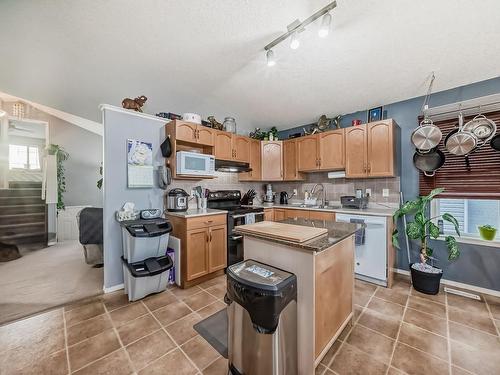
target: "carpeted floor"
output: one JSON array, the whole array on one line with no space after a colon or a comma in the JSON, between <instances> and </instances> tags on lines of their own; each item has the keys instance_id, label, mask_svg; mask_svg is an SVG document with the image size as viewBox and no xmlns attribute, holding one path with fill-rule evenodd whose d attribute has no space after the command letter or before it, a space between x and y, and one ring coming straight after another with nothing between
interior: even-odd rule
<instances>
[{"instance_id":1,"label":"carpeted floor","mask_svg":"<svg viewBox=\"0 0 500 375\"><path fill-rule=\"evenodd\" d=\"M100 294L103 287L103 268L95 268L85 263L82 246L76 241L66 241L44 249L25 252L21 258L5 263L0 263L0 325L53 307Z\"/></svg>"}]
</instances>

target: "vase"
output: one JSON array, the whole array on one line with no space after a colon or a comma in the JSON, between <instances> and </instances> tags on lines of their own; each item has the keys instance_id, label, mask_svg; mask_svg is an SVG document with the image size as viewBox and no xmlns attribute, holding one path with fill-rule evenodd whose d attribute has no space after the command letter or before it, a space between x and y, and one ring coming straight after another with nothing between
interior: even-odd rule
<instances>
[{"instance_id":1,"label":"vase","mask_svg":"<svg viewBox=\"0 0 500 375\"><path fill-rule=\"evenodd\" d=\"M413 287L416 290L422 293L431 295L435 295L439 293L440 283L441 277L442 279L443 272L437 273L433 273L423 272L412 268L413 263L410 264L410 269Z\"/></svg>"},{"instance_id":2,"label":"vase","mask_svg":"<svg viewBox=\"0 0 500 375\"><path fill-rule=\"evenodd\" d=\"M498 230L493 228L483 227L479 226L478 228L481 238L482 238L486 240L491 241L495 239L497 231Z\"/></svg>"}]
</instances>

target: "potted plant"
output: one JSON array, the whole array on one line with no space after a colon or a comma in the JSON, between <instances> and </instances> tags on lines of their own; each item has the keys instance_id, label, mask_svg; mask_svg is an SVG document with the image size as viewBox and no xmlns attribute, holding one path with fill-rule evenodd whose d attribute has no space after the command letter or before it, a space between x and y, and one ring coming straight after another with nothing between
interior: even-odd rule
<instances>
[{"instance_id":1,"label":"potted plant","mask_svg":"<svg viewBox=\"0 0 500 375\"><path fill-rule=\"evenodd\" d=\"M443 192L444 188L438 188L431 191L429 195L421 197L403 204L401 208L396 211L393 216L394 224L400 218L406 215L413 215L413 221L407 222L406 233L411 240L420 240L420 247L419 262L415 263L409 263L413 287L418 291L428 294L437 294L439 291L440 280L442 276L442 270L427 264L427 260L432 258L433 250L429 246L429 240L438 238L440 234L439 228L433 221L440 218L452 224L458 236L460 236L459 226L458 222L454 216L448 213L443 214L435 217L429 217L429 206L435 196ZM448 253L448 258L451 262L459 257L460 253L457 242L454 236L449 235L445 237ZM398 239L399 233L396 228L392 235L392 243L396 248L400 248Z\"/></svg>"},{"instance_id":2,"label":"potted plant","mask_svg":"<svg viewBox=\"0 0 500 375\"><path fill-rule=\"evenodd\" d=\"M48 154L52 155L56 155L57 163L57 175L58 191L58 195L57 210L65 209L65 205L63 199L63 195L66 190L65 170L64 163L66 161L69 159L69 152L65 151L63 147L54 144L50 144L47 149Z\"/></svg>"},{"instance_id":3,"label":"potted plant","mask_svg":"<svg viewBox=\"0 0 500 375\"><path fill-rule=\"evenodd\" d=\"M478 228L481 238L490 241L494 240L496 236L497 230L496 228L488 224L480 226Z\"/></svg>"}]
</instances>

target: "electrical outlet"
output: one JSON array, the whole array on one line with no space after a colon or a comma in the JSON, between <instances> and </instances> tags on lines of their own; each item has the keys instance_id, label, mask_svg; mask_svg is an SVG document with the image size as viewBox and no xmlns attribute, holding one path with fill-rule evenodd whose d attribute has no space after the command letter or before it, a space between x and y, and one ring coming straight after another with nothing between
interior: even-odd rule
<instances>
[{"instance_id":1,"label":"electrical outlet","mask_svg":"<svg viewBox=\"0 0 500 375\"><path fill-rule=\"evenodd\" d=\"M385 188L382 190L382 196L385 197L389 197L389 189Z\"/></svg>"},{"instance_id":2,"label":"electrical outlet","mask_svg":"<svg viewBox=\"0 0 500 375\"><path fill-rule=\"evenodd\" d=\"M293 189L293 193L295 197L296 196L298 195L297 189Z\"/></svg>"},{"instance_id":3,"label":"electrical outlet","mask_svg":"<svg viewBox=\"0 0 500 375\"><path fill-rule=\"evenodd\" d=\"M368 187L365 191L366 195L371 196L371 189L369 188Z\"/></svg>"}]
</instances>

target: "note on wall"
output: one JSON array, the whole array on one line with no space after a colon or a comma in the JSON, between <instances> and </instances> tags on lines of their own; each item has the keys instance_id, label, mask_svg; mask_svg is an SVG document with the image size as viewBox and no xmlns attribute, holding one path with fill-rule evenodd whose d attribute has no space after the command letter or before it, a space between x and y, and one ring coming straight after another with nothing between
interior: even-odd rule
<instances>
[{"instance_id":1,"label":"note on wall","mask_svg":"<svg viewBox=\"0 0 500 375\"><path fill-rule=\"evenodd\" d=\"M136 140L132 140L128 139L127 142L127 179L129 188L153 188L153 164L152 159L153 155L152 150L152 143L144 142Z\"/></svg>"}]
</instances>

